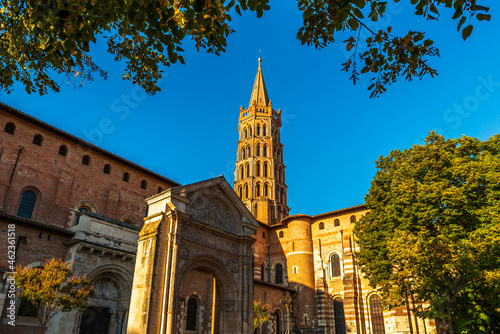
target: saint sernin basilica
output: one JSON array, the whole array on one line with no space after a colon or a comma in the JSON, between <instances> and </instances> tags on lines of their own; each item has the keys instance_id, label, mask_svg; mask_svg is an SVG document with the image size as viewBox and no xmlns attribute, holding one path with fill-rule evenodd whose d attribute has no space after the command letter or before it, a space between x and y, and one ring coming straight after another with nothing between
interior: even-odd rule
<instances>
[{"instance_id":1,"label":"saint sernin basilica","mask_svg":"<svg viewBox=\"0 0 500 334\"><path fill-rule=\"evenodd\" d=\"M41 267L46 259L57 257L72 263L75 274L87 274L96 286L96 295L90 299L86 310L59 314L48 324L47 333L153 333L232 334L236 333L421 334L437 333L434 322L417 318L410 310L416 307L410 303L391 310L383 309L380 297L355 264L354 253L358 246L352 232L355 222L368 212L364 204L312 216L304 214L289 215L284 157L286 153L280 139L281 111L274 108L267 92L260 60L248 107L239 109L237 152L233 187L222 176L188 185L181 185L6 105L0 104L0 202L0 254L7 254L9 226L15 226L16 263ZM38 331L36 313L27 302L9 296L9 264L5 256L0 261L0 333L30 333ZM254 301L269 305L269 320L254 331ZM16 327L7 324L14 314Z\"/></svg>"}]
</instances>

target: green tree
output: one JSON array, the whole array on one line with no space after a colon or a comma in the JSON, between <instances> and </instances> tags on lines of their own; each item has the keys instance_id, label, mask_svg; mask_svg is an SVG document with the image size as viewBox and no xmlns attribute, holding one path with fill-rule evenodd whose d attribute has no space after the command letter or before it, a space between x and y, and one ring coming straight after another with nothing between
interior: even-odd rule
<instances>
[{"instance_id":1,"label":"green tree","mask_svg":"<svg viewBox=\"0 0 500 334\"><path fill-rule=\"evenodd\" d=\"M65 262L59 259L53 259L45 261L43 268L37 267L23 267L17 264L15 278L16 286L20 289L19 298L29 302L37 309L37 317L41 325L41 333L43 334L49 321L59 312L68 312L77 309L81 310L87 307L85 302L88 297L93 295L94 291L88 279L84 276L78 277L72 276L72 270Z\"/></svg>"},{"instance_id":2,"label":"green tree","mask_svg":"<svg viewBox=\"0 0 500 334\"><path fill-rule=\"evenodd\" d=\"M161 67L179 62L183 63L181 43L186 38L193 39L198 49L217 54L225 51L227 37L234 31L229 24L234 13L241 15L242 11L254 11L260 18L269 7L269 0L129 0L92 1L88 0L15 0L0 2L0 87L9 93L15 81L22 82L27 92L46 93L48 89L59 91L58 76L63 75L68 80L92 81L95 74L107 78L107 72L94 63L89 49L101 36L107 40L108 52L118 61L124 61L126 66L123 78L143 87L147 93L155 93L160 88L156 85L162 74ZM425 38L423 32L411 31L405 34L393 34L391 27L376 31L369 28L368 21L378 21L386 11L387 1L373 0L297 0L298 8L302 13L303 25L296 36L301 43L322 48L335 41L336 32L347 31L352 35L344 42L351 57L343 64L343 70L351 74L351 79L355 84L361 74L370 74L372 82L369 87L372 97L384 92L387 86L402 76L405 80L438 74L428 63L428 57L439 55L431 40ZM458 28L465 40L472 32L474 20L490 20L487 7L476 4L476 0L410 0L416 14L428 20L437 20L443 7L458 21ZM395 4L400 0L389 0Z\"/></svg>"},{"instance_id":3,"label":"green tree","mask_svg":"<svg viewBox=\"0 0 500 334\"><path fill-rule=\"evenodd\" d=\"M360 249L357 254L357 261L373 286L379 289L388 307L401 305L408 299L418 306L413 310L421 317L445 320L450 333L500 333L500 134L484 142L465 136L458 139L446 139L431 132L423 145L415 145L403 151L395 150L385 157L380 157L376 164L378 169L365 200L370 212L356 223L355 232Z\"/></svg>"},{"instance_id":4,"label":"green tree","mask_svg":"<svg viewBox=\"0 0 500 334\"><path fill-rule=\"evenodd\" d=\"M261 300L257 301L254 301L254 329L260 328L261 324L268 322L269 318L269 311L270 305L268 304L263 304Z\"/></svg>"}]
</instances>

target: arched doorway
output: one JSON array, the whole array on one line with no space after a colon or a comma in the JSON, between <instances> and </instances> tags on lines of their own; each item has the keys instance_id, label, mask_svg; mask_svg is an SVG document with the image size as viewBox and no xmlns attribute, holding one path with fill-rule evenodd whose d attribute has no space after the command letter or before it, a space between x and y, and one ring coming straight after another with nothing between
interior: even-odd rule
<instances>
[{"instance_id":1,"label":"arched doorway","mask_svg":"<svg viewBox=\"0 0 500 334\"><path fill-rule=\"evenodd\" d=\"M79 334L108 334L111 316L110 309L102 307L90 307L82 313L79 330Z\"/></svg>"},{"instance_id":2,"label":"arched doorway","mask_svg":"<svg viewBox=\"0 0 500 334\"><path fill-rule=\"evenodd\" d=\"M232 333L237 327L235 311L236 291L235 283L228 271L227 267L216 258L209 256L201 256L188 262L180 271L180 287L178 290L178 314L181 314L179 326L184 334L195 334L208 332L213 334Z\"/></svg>"},{"instance_id":3,"label":"arched doorway","mask_svg":"<svg viewBox=\"0 0 500 334\"><path fill-rule=\"evenodd\" d=\"M89 298L87 302L89 306L81 315L77 333L84 334L119 334L126 333L126 319L130 300L132 276L122 267L115 265L104 265L95 269L90 273L89 277L94 284L95 294L93 297Z\"/></svg>"}]
</instances>

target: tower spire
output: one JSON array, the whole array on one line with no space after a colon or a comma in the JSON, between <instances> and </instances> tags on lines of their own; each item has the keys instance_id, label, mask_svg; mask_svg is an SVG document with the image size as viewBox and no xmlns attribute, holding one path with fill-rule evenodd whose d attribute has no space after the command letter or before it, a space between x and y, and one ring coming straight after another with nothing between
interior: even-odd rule
<instances>
[{"instance_id":1,"label":"tower spire","mask_svg":"<svg viewBox=\"0 0 500 334\"><path fill-rule=\"evenodd\" d=\"M261 57L259 56L258 60L259 64L250 100L249 107L251 107L254 103L259 106L268 106L269 100L265 84L261 66Z\"/></svg>"}]
</instances>

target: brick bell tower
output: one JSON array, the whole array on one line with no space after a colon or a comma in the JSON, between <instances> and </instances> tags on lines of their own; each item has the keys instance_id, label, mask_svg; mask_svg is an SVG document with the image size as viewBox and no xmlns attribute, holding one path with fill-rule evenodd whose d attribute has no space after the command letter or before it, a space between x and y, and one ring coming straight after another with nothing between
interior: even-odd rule
<instances>
[{"instance_id":1,"label":"brick bell tower","mask_svg":"<svg viewBox=\"0 0 500 334\"><path fill-rule=\"evenodd\" d=\"M268 97L261 66L261 58L259 57L259 64L248 108L240 107L239 123L238 127L239 137L235 170L234 175L234 190L242 200L257 220L268 225L276 224L289 215L289 208L287 204L287 187L285 183L285 166L283 162L283 146L280 141L281 111L275 111Z\"/></svg>"}]
</instances>

